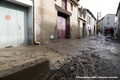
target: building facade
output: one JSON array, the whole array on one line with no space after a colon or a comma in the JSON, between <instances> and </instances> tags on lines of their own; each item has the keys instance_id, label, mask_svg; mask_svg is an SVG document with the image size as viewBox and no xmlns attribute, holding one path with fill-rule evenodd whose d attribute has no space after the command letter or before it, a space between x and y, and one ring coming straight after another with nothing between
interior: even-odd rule
<instances>
[{"instance_id":1,"label":"building facade","mask_svg":"<svg viewBox=\"0 0 120 80\"><path fill-rule=\"evenodd\" d=\"M106 30L110 30L108 29L114 28L115 30L115 14L108 14L102 18L98 23L99 26L102 33L106 32L104 31Z\"/></svg>"},{"instance_id":2,"label":"building facade","mask_svg":"<svg viewBox=\"0 0 120 80\"><path fill-rule=\"evenodd\" d=\"M91 35L96 35L96 31L97 27L96 29L97 23L97 21L95 17L93 15L92 20L92 28Z\"/></svg>"},{"instance_id":3,"label":"building facade","mask_svg":"<svg viewBox=\"0 0 120 80\"><path fill-rule=\"evenodd\" d=\"M57 39L61 39L68 38L66 39L72 38L76 38L77 36L77 31L76 33L77 27L77 15L78 1L80 0L34 0L34 32L35 36L34 34L35 41L34 39L35 43L41 44L39 43L48 43L50 39L50 38Z\"/></svg>"},{"instance_id":4,"label":"building facade","mask_svg":"<svg viewBox=\"0 0 120 80\"><path fill-rule=\"evenodd\" d=\"M85 37L86 33L86 21L84 12L82 7L80 8L78 8L78 38Z\"/></svg>"},{"instance_id":5,"label":"building facade","mask_svg":"<svg viewBox=\"0 0 120 80\"><path fill-rule=\"evenodd\" d=\"M84 13L86 16L85 15L86 23L86 36L95 35L96 33L96 19L92 13L89 9L84 9Z\"/></svg>"},{"instance_id":6,"label":"building facade","mask_svg":"<svg viewBox=\"0 0 120 80\"><path fill-rule=\"evenodd\" d=\"M32 44L33 42L33 16L32 18L33 14L32 15L33 11L32 13L33 5L33 4L31 0L0 0L0 26L1 26L0 29L0 48L12 46L17 46L21 45Z\"/></svg>"},{"instance_id":7,"label":"building facade","mask_svg":"<svg viewBox=\"0 0 120 80\"><path fill-rule=\"evenodd\" d=\"M78 38L87 36L95 34L96 27L96 20L92 13L87 9L78 8L79 4L79 0L4 0L6 1L2 0L0 2L0 16L1 18L0 25L2 25L1 29L0 39L0 48L4 47L17 46L31 44L46 44L50 42L50 40L63 39ZM91 33L88 32L91 30Z\"/></svg>"}]
</instances>

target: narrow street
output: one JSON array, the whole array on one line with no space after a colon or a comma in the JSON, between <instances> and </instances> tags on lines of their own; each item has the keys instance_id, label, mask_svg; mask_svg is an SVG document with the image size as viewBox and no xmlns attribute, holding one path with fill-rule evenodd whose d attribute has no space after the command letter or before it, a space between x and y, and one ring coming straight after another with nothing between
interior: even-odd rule
<instances>
[{"instance_id":1,"label":"narrow street","mask_svg":"<svg viewBox=\"0 0 120 80\"><path fill-rule=\"evenodd\" d=\"M40 79L36 79L34 80L76 80L83 80L85 79L77 78L75 77L93 77L91 76L100 77L116 77L118 78L107 79L109 78L102 79L105 80L119 80L120 78L120 51L120 43L118 39L111 40L110 38L106 38L102 35L99 36L93 36L86 38L77 39L65 40L64 39L52 44L44 45L40 45L39 47L31 46L21 47L17 48L3 49L0 50L0 58L1 56L0 65L0 72L1 76L3 76L11 73L8 72L13 72L13 73L22 69L29 67L34 64L38 64L43 61L49 61L49 64L50 70L57 70L51 78L45 77L51 73L47 74ZM88 78L84 80L103 80L101 79L93 79ZM31 62L31 64L26 64L29 62ZM18 67L16 68L15 66L18 66L19 64L19 69ZM16 76L12 76L14 77L18 80ZM32 79L31 77L31 80L33 80L35 79L34 78ZM30 79L25 79L25 80L29 80ZM4 79L2 80L6 80L8 79ZM7 70L5 69L10 68ZM3 71L6 70L5 72ZM8 54L9 52L9 56ZM24 65L23 63L24 61Z\"/></svg>"},{"instance_id":2,"label":"narrow street","mask_svg":"<svg viewBox=\"0 0 120 80\"><path fill-rule=\"evenodd\" d=\"M0 40L0 80L120 80L120 0L98 0L100 1L92 0L0 0Z\"/></svg>"}]
</instances>

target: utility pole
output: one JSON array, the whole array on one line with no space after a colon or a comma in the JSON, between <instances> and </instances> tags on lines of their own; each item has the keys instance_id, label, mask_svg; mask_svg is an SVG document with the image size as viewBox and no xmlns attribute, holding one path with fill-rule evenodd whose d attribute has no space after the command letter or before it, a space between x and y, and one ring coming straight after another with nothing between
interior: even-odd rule
<instances>
[{"instance_id":1,"label":"utility pole","mask_svg":"<svg viewBox=\"0 0 120 80\"><path fill-rule=\"evenodd\" d=\"M99 12L97 12L97 30L99 27L98 26L99 16Z\"/></svg>"},{"instance_id":2,"label":"utility pole","mask_svg":"<svg viewBox=\"0 0 120 80\"><path fill-rule=\"evenodd\" d=\"M98 23L98 22L101 18L101 11L99 12L97 12L97 30L99 28Z\"/></svg>"},{"instance_id":3,"label":"utility pole","mask_svg":"<svg viewBox=\"0 0 120 80\"><path fill-rule=\"evenodd\" d=\"M102 15L101 12L100 10L100 12L100 20Z\"/></svg>"}]
</instances>

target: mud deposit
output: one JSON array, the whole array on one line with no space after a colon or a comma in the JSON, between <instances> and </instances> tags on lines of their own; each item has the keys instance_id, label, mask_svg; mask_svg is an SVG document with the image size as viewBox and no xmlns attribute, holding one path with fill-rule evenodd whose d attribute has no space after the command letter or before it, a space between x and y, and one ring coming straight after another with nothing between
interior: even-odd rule
<instances>
[{"instance_id":1,"label":"mud deposit","mask_svg":"<svg viewBox=\"0 0 120 80\"><path fill-rule=\"evenodd\" d=\"M115 39L113 40L102 35L97 37L96 36L92 36L87 38L77 39L64 40L60 40L59 42L48 45L38 46L33 46L35 45L30 46L16 47L18 48L2 49L0 51L0 62L1 66L0 64L1 77L3 75L9 74L8 73L9 72L13 72L19 70L18 72L3 78L4 79L0 79L1 80L120 80L120 41L119 39ZM32 61L32 64L27 64L29 65L27 66L31 66L34 62L35 66L23 70L24 67L26 67L26 66L14 69L14 66L19 65L25 64L28 62L30 62ZM75 78L78 77L94 77L94 76L98 78L89 78L85 79L81 78ZM36 65L38 63L36 62L40 62L44 60L44 59L49 61L46 62L46 61L40 64ZM3 70L11 68L13 69L9 70L8 71L8 72L5 71L3 73ZM97 77L107 77L107 78L102 79ZM111 79L109 77L116 77L118 78L113 78ZM20 71L21 70L22 68L22 71ZM57 68L57 72L56 70Z\"/></svg>"},{"instance_id":2,"label":"mud deposit","mask_svg":"<svg viewBox=\"0 0 120 80\"><path fill-rule=\"evenodd\" d=\"M34 66L20 71L16 73L10 75L3 78L0 78L0 80L45 80L50 77L56 72L49 69L49 61L44 61L46 62L43 62L40 64Z\"/></svg>"},{"instance_id":3,"label":"mud deposit","mask_svg":"<svg viewBox=\"0 0 120 80\"><path fill-rule=\"evenodd\" d=\"M60 70L59 70L48 80L120 80L120 75L116 74L114 74L113 70L114 72L115 67L110 66L112 67L111 68L103 61L97 56L96 55L85 52L82 52L85 54L81 56L77 56L76 58L72 58L72 60L70 62L63 65ZM92 79L88 78L90 79L76 78L77 77L81 77L79 76L84 77L94 77L92 76L99 77L97 76L102 77L116 76L119 78L115 79L108 79L110 78L105 79L101 79L97 78L96 79ZM112 72L111 70L112 68Z\"/></svg>"}]
</instances>

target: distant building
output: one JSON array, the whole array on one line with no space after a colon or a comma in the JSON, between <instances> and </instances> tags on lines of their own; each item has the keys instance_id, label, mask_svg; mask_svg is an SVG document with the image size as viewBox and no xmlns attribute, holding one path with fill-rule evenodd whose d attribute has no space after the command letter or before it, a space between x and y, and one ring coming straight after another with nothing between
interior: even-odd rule
<instances>
[{"instance_id":1,"label":"distant building","mask_svg":"<svg viewBox=\"0 0 120 80\"><path fill-rule=\"evenodd\" d=\"M92 13L89 9L84 9L84 13L86 18L86 36L95 35L96 33L96 19Z\"/></svg>"},{"instance_id":2,"label":"distant building","mask_svg":"<svg viewBox=\"0 0 120 80\"><path fill-rule=\"evenodd\" d=\"M111 28L116 29L115 24L115 14L107 14L107 15L102 18L102 19L98 21L98 25L102 33L106 32L104 31L107 30L109 31Z\"/></svg>"},{"instance_id":3,"label":"distant building","mask_svg":"<svg viewBox=\"0 0 120 80\"><path fill-rule=\"evenodd\" d=\"M78 38L85 37L86 33L86 20L85 16L86 16L84 13L84 11L82 7L80 8L78 8Z\"/></svg>"},{"instance_id":4,"label":"distant building","mask_svg":"<svg viewBox=\"0 0 120 80\"><path fill-rule=\"evenodd\" d=\"M91 35L96 35L96 31L97 27L96 29L97 25L97 20L94 16L93 14L92 19L92 30Z\"/></svg>"}]
</instances>

